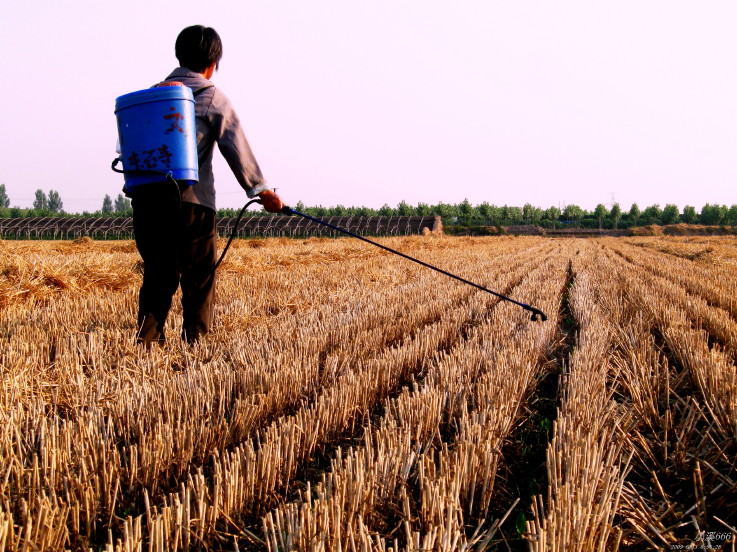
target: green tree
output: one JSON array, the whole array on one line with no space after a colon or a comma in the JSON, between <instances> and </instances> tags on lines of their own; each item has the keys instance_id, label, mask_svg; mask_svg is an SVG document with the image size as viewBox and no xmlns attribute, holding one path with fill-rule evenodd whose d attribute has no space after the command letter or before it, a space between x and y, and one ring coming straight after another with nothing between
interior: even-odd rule
<instances>
[{"instance_id":1,"label":"green tree","mask_svg":"<svg viewBox=\"0 0 737 552\"><path fill-rule=\"evenodd\" d=\"M394 209L387 204L386 203L379 209L378 214L381 216L392 216L394 213Z\"/></svg>"},{"instance_id":2,"label":"green tree","mask_svg":"<svg viewBox=\"0 0 737 552\"><path fill-rule=\"evenodd\" d=\"M659 204L654 204L647 207L643 210L642 217L646 224L660 224L663 211Z\"/></svg>"},{"instance_id":3,"label":"green tree","mask_svg":"<svg viewBox=\"0 0 737 552\"><path fill-rule=\"evenodd\" d=\"M669 224L676 224L679 220L679 210L677 206L673 204L666 204L666 205L662 212L661 219L662 224L666 225Z\"/></svg>"},{"instance_id":4,"label":"green tree","mask_svg":"<svg viewBox=\"0 0 737 552\"><path fill-rule=\"evenodd\" d=\"M618 203L614 203L609 214L614 229L616 230L620 221L622 217L622 213L620 205Z\"/></svg>"},{"instance_id":5,"label":"green tree","mask_svg":"<svg viewBox=\"0 0 737 552\"><path fill-rule=\"evenodd\" d=\"M311 213L307 213L318 218L322 218L329 215L330 212L329 209L321 205L318 205L318 206L310 208Z\"/></svg>"},{"instance_id":6,"label":"green tree","mask_svg":"<svg viewBox=\"0 0 737 552\"><path fill-rule=\"evenodd\" d=\"M108 214L113 212L113 203L111 198L107 193L104 197L102 205L101 212L103 214Z\"/></svg>"},{"instance_id":7,"label":"green tree","mask_svg":"<svg viewBox=\"0 0 737 552\"><path fill-rule=\"evenodd\" d=\"M727 217L728 210L725 206L707 204L703 206L699 219L701 223L705 225L718 225Z\"/></svg>"},{"instance_id":8,"label":"green tree","mask_svg":"<svg viewBox=\"0 0 737 552\"><path fill-rule=\"evenodd\" d=\"M523 212L522 208L518 207L508 207L508 216L512 224L518 224L524 222Z\"/></svg>"},{"instance_id":9,"label":"green tree","mask_svg":"<svg viewBox=\"0 0 737 552\"><path fill-rule=\"evenodd\" d=\"M491 217L491 206L486 200L477 206L477 211L479 216L484 222L488 222Z\"/></svg>"},{"instance_id":10,"label":"green tree","mask_svg":"<svg viewBox=\"0 0 737 552\"><path fill-rule=\"evenodd\" d=\"M662 210L658 204L655 204L648 207L643 211L642 216L643 220L646 225L657 224L661 223Z\"/></svg>"},{"instance_id":11,"label":"green tree","mask_svg":"<svg viewBox=\"0 0 737 552\"><path fill-rule=\"evenodd\" d=\"M628 213L629 220L632 226L637 226L641 216L641 212L639 207L637 203L633 203Z\"/></svg>"},{"instance_id":12,"label":"green tree","mask_svg":"<svg viewBox=\"0 0 737 552\"><path fill-rule=\"evenodd\" d=\"M683 209L682 217L681 217L684 223L691 224L696 223L698 216L694 207L689 205L685 205Z\"/></svg>"},{"instance_id":13,"label":"green tree","mask_svg":"<svg viewBox=\"0 0 737 552\"><path fill-rule=\"evenodd\" d=\"M545 210L543 218L551 224L551 228L553 228L560 218L561 212L559 208L554 206L552 206Z\"/></svg>"},{"instance_id":14,"label":"green tree","mask_svg":"<svg viewBox=\"0 0 737 552\"><path fill-rule=\"evenodd\" d=\"M403 199L397 206L396 211L398 215L403 216L408 216L413 215L415 211L413 207L412 207Z\"/></svg>"},{"instance_id":15,"label":"green tree","mask_svg":"<svg viewBox=\"0 0 737 552\"><path fill-rule=\"evenodd\" d=\"M373 209L366 207L351 207L351 214L357 216L373 216L377 213Z\"/></svg>"},{"instance_id":16,"label":"green tree","mask_svg":"<svg viewBox=\"0 0 737 552\"><path fill-rule=\"evenodd\" d=\"M707 203L702 208L699 215L699 223L707 225L716 224L718 217L718 211L713 208L711 204Z\"/></svg>"},{"instance_id":17,"label":"green tree","mask_svg":"<svg viewBox=\"0 0 737 552\"><path fill-rule=\"evenodd\" d=\"M458 216L458 211L455 205L446 204L446 203L441 202L433 207L433 211L444 219L450 222Z\"/></svg>"},{"instance_id":18,"label":"green tree","mask_svg":"<svg viewBox=\"0 0 737 552\"><path fill-rule=\"evenodd\" d=\"M502 224L502 208L498 206L494 205L490 205L488 209L488 216L490 223L498 225Z\"/></svg>"},{"instance_id":19,"label":"green tree","mask_svg":"<svg viewBox=\"0 0 737 552\"><path fill-rule=\"evenodd\" d=\"M471 222L475 218L476 210L466 197L461 203L457 205L458 216L466 223Z\"/></svg>"},{"instance_id":20,"label":"green tree","mask_svg":"<svg viewBox=\"0 0 737 552\"><path fill-rule=\"evenodd\" d=\"M115 212L119 213L123 213L131 209L131 203L129 199L125 197L121 192L117 197L115 201L114 208Z\"/></svg>"},{"instance_id":21,"label":"green tree","mask_svg":"<svg viewBox=\"0 0 737 552\"><path fill-rule=\"evenodd\" d=\"M523 218L526 223L531 224L539 224L543 217L543 212L541 208L536 207L529 203L526 203L522 209Z\"/></svg>"},{"instance_id":22,"label":"green tree","mask_svg":"<svg viewBox=\"0 0 737 552\"><path fill-rule=\"evenodd\" d=\"M526 203L523 205L522 212L523 219L528 225L531 221L533 216L533 211L534 207L530 203Z\"/></svg>"},{"instance_id":23,"label":"green tree","mask_svg":"<svg viewBox=\"0 0 737 552\"><path fill-rule=\"evenodd\" d=\"M9 197L8 196L6 190L5 184L0 184L0 208L5 208L9 207L10 203Z\"/></svg>"},{"instance_id":24,"label":"green tree","mask_svg":"<svg viewBox=\"0 0 737 552\"><path fill-rule=\"evenodd\" d=\"M600 203L596 207L594 211L594 216L598 221L600 231L603 227L603 222L607 216L608 212L604 204Z\"/></svg>"},{"instance_id":25,"label":"green tree","mask_svg":"<svg viewBox=\"0 0 737 552\"><path fill-rule=\"evenodd\" d=\"M46 194L41 189L37 189L35 193L35 199L33 203L33 209L37 211L45 211L48 207L48 200Z\"/></svg>"},{"instance_id":26,"label":"green tree","mask_svg":"<svg viewBox=\"0 0 737 552\"><path fill-rule=\"evenodd\" d=\"M422 202L418 203L415 209L415 214L421 216L428 216L432 215L432 210L430 206L426 203Z\"/></svg>"},{"instance_id":27,"label":"green tree","mask_svg":"<svg viewBox=\"0 0 737 552\"><path fill-rule=\"evenodd\" d=\"M727 213L726 223L732 226L737 226L737 204L732 204Z\"/></svg>"},{"instance_id":28,"label":"green tree","mask_svg":"<svg viewBox=\"0 0 737 552\"><path fill-rule=\"evenodd\" d=\"M563 213L564 218L569 222L574 222L577 227L584 213L580 206L573 204L566 206Z\"/></svg>"},{"instance_id":29,"label":"green tree","mask_svg":"<svg viewBox=\"0 0 737 552\"><path fill-rule=\"evenodd\" d=\"M54 213L59 213L63 212L63 203L59 193L54 190L50 190L48 196L48 201L47 206L48 210Z\"/></svg>"}]
</instances>

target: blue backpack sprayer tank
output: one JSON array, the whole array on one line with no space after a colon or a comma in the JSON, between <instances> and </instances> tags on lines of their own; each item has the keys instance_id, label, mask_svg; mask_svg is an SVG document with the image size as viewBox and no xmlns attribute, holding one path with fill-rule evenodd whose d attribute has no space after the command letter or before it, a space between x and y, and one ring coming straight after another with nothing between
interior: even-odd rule
<instances>
[{"instance_id":1,"label":"blue backpack sprayer tank","mask_svg":"<svg viewBox=\"0 0 737 552\"><path fill-rule=\"evenodd\" d=\"M171 181L184 185L193 185L199 180L195 117L195 101L191 88L181 85L151 88L122 95L116 99L115 110L117 121L120 155L112 164L112 170L124 174L125 184L123 190L128 194L139 186ZM123 166L122 170L115 168L120 161Z\"/></svg>"}]
</instances>

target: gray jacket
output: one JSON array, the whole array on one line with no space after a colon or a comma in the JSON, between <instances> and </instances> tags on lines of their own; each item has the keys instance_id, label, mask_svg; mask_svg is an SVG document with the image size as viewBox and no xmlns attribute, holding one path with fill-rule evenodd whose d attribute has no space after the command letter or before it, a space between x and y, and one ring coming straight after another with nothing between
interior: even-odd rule
<instances>
[{"instance_id":1,"label":"gray jacket","mask_svg":"<svg viewBox=\"0 0 737 552\"><path fill-rule=\"evenodd\" d=\"M183 67L178 67L164 80L181 82L192 89L195 94L195 109L199 171L199 182L183 190L181 196L182 201L197 204L216 210L214 180L212 168L213 151L215 142L226 160L237 180L249 198L269 189L248 143L235 110L226 95L200 74Z\"/></svg>"}]
</instances>

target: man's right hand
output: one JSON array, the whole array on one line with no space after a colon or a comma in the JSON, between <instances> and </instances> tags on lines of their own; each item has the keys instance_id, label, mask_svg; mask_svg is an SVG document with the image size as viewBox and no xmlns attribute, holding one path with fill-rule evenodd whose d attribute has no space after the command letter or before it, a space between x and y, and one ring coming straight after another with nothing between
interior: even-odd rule
<instances>
[{"instance_id":1,"label":"man's right hand","mask_svg":"<svg viewBox=\"0 0 737 552\"><path fill-rule=\"evenodd\" d=\"M264 208L267 212L278 213L282 211L284 204L280 197L274 192L270 190L259 193L258 195Z\"/></svg>"}]
</instances>

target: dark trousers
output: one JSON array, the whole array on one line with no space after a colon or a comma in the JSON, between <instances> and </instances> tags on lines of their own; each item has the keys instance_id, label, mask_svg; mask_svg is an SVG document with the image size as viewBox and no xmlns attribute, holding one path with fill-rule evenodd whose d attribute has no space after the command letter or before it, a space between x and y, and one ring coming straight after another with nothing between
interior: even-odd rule
<instances>
[{"instance_id":1,"label":"dark trousers","mask_svg":"<svg viewBox=\"0 0 737 552\"><path fill-rule=\"evenodd\" d=\"M144 343L165 342L164 326L172 303L172 298L180 284L182 289L183 326L182 337L188 342L194 342L210 330L213 318L215 291L215 275L213 268L216 261L217 239L215 221L215 213L212 209L155 193L143 192L132 194L133 224L136 244L144 264L143 281L139 296L138 329L137 340Z\"/></svg>"}]
</instances>

